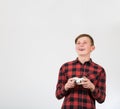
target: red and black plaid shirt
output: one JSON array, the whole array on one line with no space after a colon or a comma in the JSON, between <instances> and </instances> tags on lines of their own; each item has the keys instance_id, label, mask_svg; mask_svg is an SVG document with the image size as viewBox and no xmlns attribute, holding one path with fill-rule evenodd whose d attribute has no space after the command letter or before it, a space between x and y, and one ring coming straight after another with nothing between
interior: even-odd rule
<instances>
[{"instance_id":1,"label":"red and black plaid shirt","mask_svg":"<svg viewBox=\"0 0 120 109\"><path fill-rule=\"evenodd\" d=\"M95 63L91 60L82 64L76 58L76 60L69 62L66 63L62 65L60 69L58 78L58 82L56 86L56 96L59 100L60 99L64 97L64 102L63 100L62 108L60 109L95 109L95 100L100 103L104 102L106 95L106 76L105 71L102 67ZM82 77L85 76L95 85L95 90L92 92L88 89L83 88L81 85L78 85L74 88L70 89L67 91L65 91L64 86L68 80L69 78L76 77Z\"/></svg>"}]
</instances>

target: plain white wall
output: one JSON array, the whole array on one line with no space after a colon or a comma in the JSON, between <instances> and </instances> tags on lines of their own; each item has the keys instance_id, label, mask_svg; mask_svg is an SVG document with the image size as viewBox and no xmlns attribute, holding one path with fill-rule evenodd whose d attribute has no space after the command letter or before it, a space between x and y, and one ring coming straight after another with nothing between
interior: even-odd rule
<instances>
[{"instance_id":1,"label":"plain white wall","mask_svg":"<svg viewBox=\"0 0 120 109\"><path fill-rule=\"evenodd\" d=\"M107 76L107 94L106 101L102 104L97 104L97 109L119 109L120 107L119 103L120 91L119 67L120 53L119 45L120 37L120 16L119 12L120 8L120 4L119 0L99 0L101 1L93 0L0 0L0 109L60 109L62 100L58 101L55 97L55 90L58 74L59 69L61 65L65 62L73 60L77 57L76 53L74 49L74 40L76 36L82 33L87 33L93 36L95 41L96 49L92 54L92 59L97 63L101 64L105 68Z\"/></svg>"}]
</instances>

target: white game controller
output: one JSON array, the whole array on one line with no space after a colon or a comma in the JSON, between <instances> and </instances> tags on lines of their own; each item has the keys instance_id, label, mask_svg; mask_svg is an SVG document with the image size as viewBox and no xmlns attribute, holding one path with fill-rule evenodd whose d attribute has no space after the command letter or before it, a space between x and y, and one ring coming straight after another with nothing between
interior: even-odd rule
<instances>
[{"instance_id":1,"label":"white game controller","mask_svg":"<svg viewBox=\"0 0 120 109\"><path fill-rule=\"evenodd\" d=\"M84 80L84 78L73 77L73 79L74 79L76 84L79 85L81 85Z\"/></svg>"}]
</instances>

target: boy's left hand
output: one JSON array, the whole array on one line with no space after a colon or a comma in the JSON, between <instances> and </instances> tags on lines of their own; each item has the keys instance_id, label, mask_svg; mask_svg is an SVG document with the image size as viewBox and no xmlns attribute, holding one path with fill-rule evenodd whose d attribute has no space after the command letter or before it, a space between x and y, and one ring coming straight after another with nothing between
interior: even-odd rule
<instances>
[{"instance_id":1,"label":"boy's left hand","mask_svg":"<svg viewBox=\"0 0 120 109\"><path fill-rule=\"evenodd\" d=\"M85 79L82 81L82 86L85 88L90 89L92 91L96 90L95 89L95 85L86 77L82 77Z\"/></svg>"}]
</instances>

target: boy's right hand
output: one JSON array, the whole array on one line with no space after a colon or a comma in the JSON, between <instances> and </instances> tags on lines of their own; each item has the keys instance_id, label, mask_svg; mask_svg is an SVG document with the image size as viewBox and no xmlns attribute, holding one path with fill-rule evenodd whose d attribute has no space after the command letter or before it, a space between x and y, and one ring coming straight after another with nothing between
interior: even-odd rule
<instances>
[{"instance_id":1,"label":"boy's right hand","mask_svg":"<svg viewBox=\"0 0 120 109\"><path fill-rule=\"evenodd\" d=\"M75 85L75 79L71 78L69 79L68 79L67 83L65 85L65 89L66 91L70 89L75 87L76 83Z\"/></svg>"}]
</instances>

